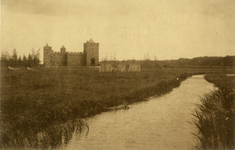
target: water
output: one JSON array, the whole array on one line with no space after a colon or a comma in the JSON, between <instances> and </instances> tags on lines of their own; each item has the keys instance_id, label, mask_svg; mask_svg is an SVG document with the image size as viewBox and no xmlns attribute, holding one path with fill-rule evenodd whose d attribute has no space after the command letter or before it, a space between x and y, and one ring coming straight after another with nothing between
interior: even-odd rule
<instances>
[{"instance_id":1,"label":"water","mask_svg":"<svg viewBox=\"0 0 235 150\"><path fill-rule=\"evenodd\" d=\"M235 74L228 74L225 76L235 76Z\"/></svg>"},{"instance_id":2,"label":"water","mask_svg":"<svg viewBox=\"0 0 235 150\"><path fill-rule=\"evenodd\" d=\"M196 107L194 105L200 103L200 96L211 91L213 89L213 85L204 80L203 75L198 75L192 77L181 83L180 87L173 90L172 92L161 97L151 98L147 101L131 105L129 110L122 110L107 112L86 119L89 125L89 132L84 132L79 135L74 135L69 142L61 145L61 149L71 150L75 149L88 150L92 149L121 150L129 149L127 150L160 149L190 149L196 141L195 136L191 133L197 133L196 126L189 123L194 117L190 114Z\"/></svg>"}]
</instances>

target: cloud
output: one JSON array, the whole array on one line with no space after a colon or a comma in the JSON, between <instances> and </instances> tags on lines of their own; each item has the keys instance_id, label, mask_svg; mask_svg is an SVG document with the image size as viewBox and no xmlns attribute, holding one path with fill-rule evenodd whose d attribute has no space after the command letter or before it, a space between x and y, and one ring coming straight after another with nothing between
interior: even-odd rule
<instances>
[{"instance_id":1,"label":"cloud","mask_svg":"<svg viewBox=\"0 0 235 150\"><path fill-rule=\"evenodd\" d=\"M46 0L6 0L2 0L2 7L3 7L8 11L15 13L23 13L37 15L42 15L55 16L67 14L70 8L70 7L74 7L74 6L68 3L62 2L64 1Z\"/></svg>"},{"instance_id":2,"label":"cloud","mask_svg":"<svg viewBox=\"0 0 235 150\"><path fill-rule=\"evenodd\" d=\"M81 46L83 41L92 37L95 41L101 43L101 50L104 54L110 51L120 53L124 55L127 50L133 56L138 50L138 53L144 54L158 53L158 58L167 58L168 54L172 54L176 52L183 55L209 55L213 55L215 50L225 49L221 55L225 54L229 55L234 48L235 28L234 14L235 8L235 0L224 0L225 2L218 0L209 1L201 0L194 1L190 0L162 1L122 0L115 1L107 0L27 0L2 0L2 37L5 37L2 41L1 47L14 48L24 51L29 47L39 47L46 43L50 44L58 51L63 43L68 50L75 51L79 45ZM169 55L169 58L174 56Z\"/></svg>"},{"instance_id":3,"label":"cloud","mask_svg":"<svg viewBox=\"0 0 235 150\"><path fill-rule=\"evenodd\" d=\"M55 15L57 12L55 8L55 6L50 5L52 4L47 4L44 2L40 0L41 1L33 0L23 0L25 1L17 0L2 0L2 6L6 8L8 11L16 13L20 13L35 14L51 15Z\"/></svg>"},{"instance_id":4,"label":"cloud","mask_svg":"<svg viewBox=\"0 0 235 150\"><path fill-rule=\"evenodd\" d=\"M15 13L23 13L35 15L59 16L67 16L65 15L74 16L78 16L82 14L84 15L95 16L100 16L107 15L107 14L110 10L108 1L90 1L92 0L83 1L65 0L67 1L57 0L2 0L2 5L5 9L6 10Z\"/></svg>"}]
</instances>

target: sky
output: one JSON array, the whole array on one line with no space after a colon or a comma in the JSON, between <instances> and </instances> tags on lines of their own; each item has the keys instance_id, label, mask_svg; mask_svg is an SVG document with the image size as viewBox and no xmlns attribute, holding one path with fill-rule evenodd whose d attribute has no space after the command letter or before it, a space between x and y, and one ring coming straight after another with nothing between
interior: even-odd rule
<instances>
[{"instance_id":1,"label":"sky","mask_svg":"<svg viewBox=\"0 0 235 150\"><path fill-rule=\"evenodd\" d=\"M235 0L149 0L147 1L139 0L62 0L1 0L1 52L7 51L11 54L13 49L17 49L18 55L28 54L32 49L38 50L40 48L42 58L43 47L48 43L54 51L59 51L63 44L69 52L83 52L83 44L91 38L95 42L99 43L100 60L106 58L111 59L115 57L119 60L136 59L152 59L156 58L159 60L200 57L201 56L220 56L235 55Z\"/></svg>"}]
</instances>

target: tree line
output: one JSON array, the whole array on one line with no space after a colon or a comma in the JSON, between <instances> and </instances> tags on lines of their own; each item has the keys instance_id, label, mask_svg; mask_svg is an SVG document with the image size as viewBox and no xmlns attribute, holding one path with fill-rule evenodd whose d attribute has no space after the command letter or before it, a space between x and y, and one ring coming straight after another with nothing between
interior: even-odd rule
<instances>
[{"instance_id":1,"label":"tree line","mask_svg":"<svg viewBox=\"0 0 235 150\"><path fill-rule=\"evenodd\" d=\"M2 52L1 57L1 67L5 67L9 66L14 67L36 67L40 66L40 49L36 50L32 49L31 51L32 52L27 55L29 56L23 55L22 58L20 54L19 57L17 51L15 48L12 52L12 54L8 54L10 53L7 51Z\"/></svg>"},{"instance_id":2,"label":"tree line","mask_svg":"<svg viewBox=\"0 0 235 150\"><path fill-rule=\"evenodd\" d=\"M197 57L190 59L185 58L181 58L177 60L146 60L148 59L140 61L143 68L164 68L181 67L205 67L222 66L235 66L235 56L216 57L210 57L204 56L206 57Z\"/></svg>"},{"instance_id":3,"label":"tree line","mask_svg":"<svg viewBox=\"0 0 235 150\"><path fill-rule=\"evenodd\" d=\"M225 66L223 67L230 66L235 66L235 56L216 57L207 57L209 56L201 57L196 57L191 59L185 58L180 58L176 60L157 60L155 55L155 60L150 60L148 56L143 59L145 60L139 60L131 59L124 61L128 64L129 63L137 62L141 64L141 68L150 68L148 69L155 68L160 68L158 69L165 68L169 68L173 69L176 67L208 67ZM114 64L118 62L123 62L115 59L108 60L107 58L102 60L103 61L109 62L113 64Z\"/></svg>"},{"instance_id":4,"label":"tree line","mask_svg":"<svg viewBox=\"0 0 235 150\"><path fill-rule=\"evenodd\" d=\"M138 62L140 63L142 68L171 68L173 69L175 67L205 67L224 66L235 66L235 56L216 57L210 57L206 56L204 57L197 57L190 59L186 58L182 58L175 60L156 60L158 59L152 60L148 59L140 60L127 60L127 62Z\"/></svg>"}]
</instances>

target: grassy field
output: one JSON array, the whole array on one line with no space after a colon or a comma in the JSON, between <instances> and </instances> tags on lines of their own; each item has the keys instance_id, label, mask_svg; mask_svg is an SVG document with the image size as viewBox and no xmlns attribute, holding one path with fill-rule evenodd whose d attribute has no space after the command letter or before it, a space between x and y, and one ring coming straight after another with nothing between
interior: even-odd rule
<instances>
[{"instance_id":1,"label":"grassy field","mask_svg":"<svg viewBox=\"0 0 235 150\"><path fill-rule=\"evenodd\" d=\"M217 149L230 150L234 150L235 146L235 135L234 128L235 122L234 118L235 114L235 107L234 103L235 99L235 76L227 76L224 74L214 74L212 75L206 75L205 78L208 81L214 84L218 89L213 91L212 93L208 94L201 98L202 104L197 106L198 108L193 115L196 117L195 124L199 130L199 134L194 134L199 138L199 143L194 147L197 149Z\"/></svg>"},{"instance_id":2,"label":"grassy field","mask_svg":"<svg viewBox=\"0 0 235 150\"><path fill-rule=\"evenodd\" d=\"M39 132L47 129L51 126L65 123L69 120L73 120L77 118L81 118L103 112L108 110L108 108L125 103L130 103L142 101L151 96L155 95L159 96L166 93L179 86L181 81L193 74L227 73L234 73L234 68L221 68L184 68L143 70L140 72L110 72L100 73L97 69L89 68L62 68L40 69L33 71L22 70L18 71L2 70L1 75L1 140L0 142L2 147L7 147L12 145L21 146L29 145L30 147L35 146L35 142L32 141L30 145L28 141ZM20 140L21 139L28 139L27 142Z\"/></svg>"}]
</instances>

